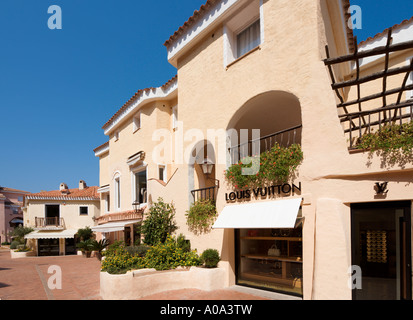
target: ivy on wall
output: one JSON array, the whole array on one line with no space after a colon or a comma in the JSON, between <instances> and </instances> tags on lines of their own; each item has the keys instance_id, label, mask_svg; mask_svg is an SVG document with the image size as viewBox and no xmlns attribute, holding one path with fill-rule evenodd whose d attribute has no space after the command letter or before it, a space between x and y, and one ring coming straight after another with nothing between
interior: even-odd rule
<instances>
[{"instance_id":1,"label":"ivy on wall","mask_svg":"<svg viewBox=\"0 0 413 320\"><path fill-rule=\"evenodd\" d=\"M214 222L217 215L216 207L214 202L210 200L199 200L192 204L189 210L186 215L187 219L187 225L189 226L189 230L196 234L200 234L208 232L210 230L211 226Z\"/></svg>"},{"instance_id":2,"label":"ivy on wall","mask_svg":"<svg viewBox=\"0 0 413 320\"><path fill-rule=\"evenodd\" d=\"M391 124L383 126L379 131L366 134L361 137L357 145L357 149L369 150L371 156L376 152L391 164L399 163L402 164L412 161L413 151L413 122L402 124L403 125Z\"/></svg>"},{"instance_id":3,"label":"ivy on wall","mask_svg":"<svg viewBox=\"0 0 413 320\"><path fill-rule=\"evenodd\" d=\"M264 186L275 182L280 183L285 183L289 181L295 172L297 168L303 161L303 153L300 145L294 144L289 147L282 147L277 143L273 148L258 155L251 157L246 157L226 170L225 175L226 181L235 189L239 189L250 188L258 186Z\"/></svg>"}]
</instances>

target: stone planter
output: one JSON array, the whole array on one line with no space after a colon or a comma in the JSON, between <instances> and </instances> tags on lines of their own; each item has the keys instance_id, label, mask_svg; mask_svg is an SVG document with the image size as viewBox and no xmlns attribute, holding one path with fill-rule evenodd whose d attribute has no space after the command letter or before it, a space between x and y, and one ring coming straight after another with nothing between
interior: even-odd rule
<instances>
[{"instance_id":1,"label":"stone planter","mask_svg":"<svg viewBox=\"0 0 413 320\"><path fill-rule=\"evenodd\" d=\"M17 259L21 258L32 257L36 256L35 252L31 251L27 252L15 252L14 250L10 250L12 260L13 259Z\"/></svg>"},{"instance_id":2,"label":"stone planter","mask_svg":"<svg viewBox=\"0 0 413 320\"><path fill-rule=\"evenodd\" d=\"M219 268L210 269L197 267L193 267L188 269L183 268L179 268L175 270L161 271L157 271L154 269L144 269L129 272L123 275L112 275L105 272L101 272L100 277L100 293L103 300L132 300L139 299L143 297L161 292L172 290L193 289L208 291L218 290L227 287L227 281L226 270Z\"/></svg>"}]
</instances>

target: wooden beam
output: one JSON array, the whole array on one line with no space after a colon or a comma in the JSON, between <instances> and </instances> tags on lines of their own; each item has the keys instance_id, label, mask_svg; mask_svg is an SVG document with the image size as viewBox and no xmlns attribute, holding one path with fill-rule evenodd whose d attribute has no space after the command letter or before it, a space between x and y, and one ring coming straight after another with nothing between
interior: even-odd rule
<instances>
[{"instance_id":1,"label":"wooden beam","mask_svg":"<svg viewBox=\"0 0 413 320\"><path fill-rule=\"evenodd\" d=\"M406 72L410 72L413 71L413 65L408 65L410 66L406 66L397 68L389 69L390 70L380 72L358 79L346 81L340 83L332 84L332 88L335 90L364 83L382 78L386 76L391 76Z\"/></svg>"},{"instance_id":2,"label":"wooden beam","mask_svg":"<svg viewBox=\"0 0 413 320\"><path fill-rule=\"evenodd\" d=\"M378 99L383 97L383 95L387 95L386 96L399 93L400 98L402 96L403 91L413 90L413 84L406 86L389 90L388 91L375 94L364 97L363 98L350 101L346 102L347 103L339 104L337 107L339 108L346 107L360 103L366 102L371 100ZM400 103L400 100L398 98L398 103ZM407 79L409 74L410 73L407 73Z\"/></svg>"},{"instance_id":3,"label":"wooden beam","mask_svg":"<svg viewBox=\"0 0 413 320\"><path fill-rule=\"evenodd\" d=\"M376 48L364 51L359 52L356 59L361 59L372 56L385 54L388 52L392 53L393 52L400 51L413 48L413 41L410 41L401 43L388 46L390 47L384 46L376 47ZM354 54L349 54L351 55L347 55L335 58L328 58L323 61L327 66L339 63L354 61Z\"/></svg>"}]
</instances>

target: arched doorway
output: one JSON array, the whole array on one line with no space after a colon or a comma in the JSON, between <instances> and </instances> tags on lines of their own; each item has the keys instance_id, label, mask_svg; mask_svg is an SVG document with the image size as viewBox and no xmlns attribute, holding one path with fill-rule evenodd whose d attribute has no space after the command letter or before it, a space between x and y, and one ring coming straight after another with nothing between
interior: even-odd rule
<instances>
[{"instance_id":1,"label":"arched doorway","mask_svg":"<svg viewBox=\"0 0 413 320\"><path fill-rule=\"evenodd\" d=\"M301 108L300 103L297 97L290 93L282 91L269 91L256 96L245 103L233 116L228 125L227 129L229 133L229 148L231 163L235 163L244 156L250 156L254 154L254 149L259 145L259 153L272 148L277 142L281 146L287 147L293 144L301 144L302 132L302 125Z\"/></svg>"},{"instance_id":2,"label":"arched doorway","mask_svg":"<svg viewBox=\"0 0 413 320\"><path fill-rule=\"evenodd\" d=\"M195 144L192 150L188 164L188 183L190 192L189 197L189 203L191 204L199 200L211 200L215 202L218 187L216 177L216 159L214 146L208 140L202 140Z\"/></svg>"}]
</instances>

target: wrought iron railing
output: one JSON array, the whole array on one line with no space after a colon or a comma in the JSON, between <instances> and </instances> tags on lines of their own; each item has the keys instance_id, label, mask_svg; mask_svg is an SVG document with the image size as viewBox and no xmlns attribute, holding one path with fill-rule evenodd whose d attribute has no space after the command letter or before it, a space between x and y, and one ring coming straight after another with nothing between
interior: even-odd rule
<instances>
[{"instance_id":1,"label":"wrought iron railing","mask_svg":"<svg viewBox=\"0 0 413 320\"><path fill-rule=\"evenodd\" d=\"M413 117L413 100L410 100L404 103L381 108L346 114L340 116L340 121L344 126L344 131L347 136L349 143L349 149L353 150L357 148L358 143L363 136L363 135L380 131L384 125L399 124L401 125L412 121Z\"/></svg>"},{"instance_id":2,"label":"wrought iron railing","mask_svg":"<svg viewBox=\"0 0 413 320\"><path fill-rule=\"evenodd\" d=\"M229 148L229 152L231 159L232 164L238 163L238 161L245 157L249 156L253 156L269 150L274 147L276 143L283 147L289 147L294 144L301 144L302 128L302 124L294 127L290 128L262 137L258 139L254 139L236 146Z\"/></svg>"},{"instance_id":3,"label":"wrought iron railing","mask_svg":"<svg viewBox=\"0 0 413 320\"><path fill-rule=\"evenodd\" d=\"M194 199L194 202L206 200L210 200L215 203L216 201L216 195L218 188L217 186L212 186L214 187L200 188L202 189L192 190L191 192Z\"/></svg>"}]
</instances>

